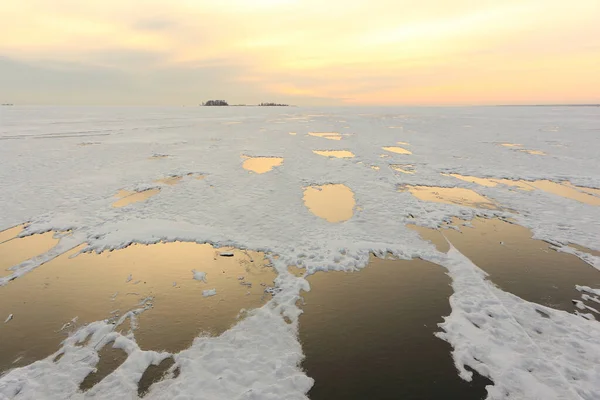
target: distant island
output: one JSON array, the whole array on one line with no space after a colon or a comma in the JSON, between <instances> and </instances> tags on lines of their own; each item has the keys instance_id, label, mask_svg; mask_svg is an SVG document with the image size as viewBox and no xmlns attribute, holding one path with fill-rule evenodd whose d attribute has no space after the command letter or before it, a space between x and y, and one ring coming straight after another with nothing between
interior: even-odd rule
<instances>
[{"instance_id":1,"label":"distant island","mask_svg":"<svg viewBox=\"0 0 600 400\"><path fill-rule=\"evenodd\" d=\"M226 101L222 100L210 100L202 103L202 106L229 106L229 105Z\"/></svg>"},{"instance_id":2,"label":"distant island","mask_svg":"<svg viewBox=\"0 0 600 400\"><path fill-rule=\"evenodd\" d=\"M228 102L224 100L209 100L207 101L202 103L201 106L229 106ZM263 102L259 104L256 106L265 107L286 107L290 105L286 104L270 102ZM232 105L235 106L248 106L245 104L238 104L236 105Z\"/></svg>"}]
</instances>

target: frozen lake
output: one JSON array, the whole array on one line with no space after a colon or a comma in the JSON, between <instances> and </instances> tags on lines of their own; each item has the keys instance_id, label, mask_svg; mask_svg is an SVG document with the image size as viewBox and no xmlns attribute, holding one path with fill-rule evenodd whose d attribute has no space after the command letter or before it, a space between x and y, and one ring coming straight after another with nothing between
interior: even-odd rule
<instances>
[{"instance_id":1,"label":"frozen lake","mask_svg":"<svg viewBox=\"0 0 600 400\"><path fill-rule=\"evenodd\" d=\"M346 108L248 107L113 108L109 107L0 107L0 311L1 368L0 399L130 398L283 399L329 398L342 390L383 398L451 393L491 399L600 399L600 260L600 107ZM405 355L419 372L436 377L436 386L410 378L415 372L399 365ZM364 365L341 379L335 370L347 368L349 359ZM369 341L388 345L359 347ZM114 348L120 356L105 355ZM336 338L347 337L347 347Z\"/></svg>"}]
</instances>

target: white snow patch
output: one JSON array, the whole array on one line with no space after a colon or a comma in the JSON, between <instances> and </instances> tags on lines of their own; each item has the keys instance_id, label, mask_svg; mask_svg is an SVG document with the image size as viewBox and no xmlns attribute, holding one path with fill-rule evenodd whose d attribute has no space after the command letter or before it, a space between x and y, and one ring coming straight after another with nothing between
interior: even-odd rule
<instances>
[{"instance_id":1,"label":"white snow patch","mask_svg":"<svg viewBox=\"0 0 600 400\"><path fill-rule=\"evenodd\" d=\"M71 229L52 250L10 268L10 275L0 278L0 287L83 243L89 243L82 251L116 250L137 242L186 241L250 249L280 256L270 260L278 273L273 299L219 337L196 337L193 346L173 356L181 374L153 385L146 398L305 399L312 382L299 367L303 356L297 337L297 318L301 311L295 305L301 289L309 290L306 280L288 273L288 265L304 269L307 275L320 270L358 271L368 263L370 253L391 254L400 259L419 257L444 265L451 275L455 292L451 299L452 312L442 325L442 337L454 346L453 358L462 377L470 379L468 366L494 380L489 399L599 399L600 334L597 322L521 300L485 281L485 274L454 250L446 257L404 225L436 227L454 217L468 220L477 216L509 218L533 231L535 238L549 241L559 247L572 242L593 250L600 250L600 208L539 191L517 191L502 185L488 188L457 181L440 173L521 180L567 180L578 186L600 188L600 137L596 135L600 109L590 107L372 109L360 116L355 109L294 109L293 119L280 114L288 122L285 132L339 132L351 129L353 135L344 136L344 148L357 156L364 165L383 165L390 157L380 157L381 148L405 139L397 134L410 134L411 162L420 173L398 177L387 167L375 174L363 165L336 163L312 153L315 140L281 133L276 114L289 111L269 110L268 116L242 106L226 110L179 108L178 109L32 108L11 107L3 111L3 130L0 132L0 230L28 222L25 234ZM82 327L67 339L53 356L0 376L0 398L113 400L137 398L136 385L147 365L170 355L140 350L133 338L135 312ZM301 187L339 182L353 189L358 208L353 218L339 225L315 220L303 205ZM504 207L500 212L420 201L409 193L397 193L397 184L475 189ZM191 170L203 171L206 180L185 180L138 207L111 208L118 189L141 190L157 187L151 183L158 176L184 175ZM97 351L108 343L127 350L128 360L99 384L83 395L77 387L98 362ZM285 169L259 176L240 173L239 155L247 152L277 154L286 160ZM81 132L102 131L101 146L77 147L67 145L81 143ZM538 149L552 155L539 157L504 149L495 143L522 143L523 148ZM131 332L126 337L114 331L123 318L131 321ZM64 145L47 152L47 140L28 140L43 137ZM600 290L581 286L585 295L600 296ZM545 130L543 137L531 134L549 126L560 126L561 130ZM587 256L572 253L598 267L598 261ZM171 155L158 161L147 160L149 155ZM403 130L387 129L401 119ZM90 345L78 346L91 333ZM223 122L242 121L239 125L223 125ZM56 363L51 360L60 353L65 355Z\"/></svg>"},{"instance_id":2,"label":"white snow patch","mask_svg":"<svg viewBox=\"0 0 600 400\"><path fill-rule=\"evenodd\" d=\"M216 295L217 293L216 289L210 289L206 290L203 290L202 294L204 297L208 297Z\"/></svg>"},{"instance_id":3,"label":"white snow patch","mask_svg":"<svg viewBox=\"0 0 600 400\"><path fill-rule=\"evenodd\" d=\"M531 399L535 398L554 399L591 399L600 398L600 371L597 367L600 362L600 325L572 314L528 302L501 290L485 279L485 274L452 245L446 258L438 257L437 262L448 268L454 292L450 299L452 312L440 326L444 331L437 335L452 344L455 363L461 377L470 381L473 374L464 367L468 366L494 381L494 386L488 386L488 399ZM536 310L545 314L547 318L541 315Z\"/></svg>"},{"instance_id":4,"label":"white snow patch","mask_svg":"<svg viewBox=\"0 0 600 400\"><path fill-rule=\"evenodd\" d=\"M207 279L206 278L207 274L206 272L198 271L194 269L192 271L194 280L203 281L201 282L207 283Z\"/></svg>"}]
</instances>

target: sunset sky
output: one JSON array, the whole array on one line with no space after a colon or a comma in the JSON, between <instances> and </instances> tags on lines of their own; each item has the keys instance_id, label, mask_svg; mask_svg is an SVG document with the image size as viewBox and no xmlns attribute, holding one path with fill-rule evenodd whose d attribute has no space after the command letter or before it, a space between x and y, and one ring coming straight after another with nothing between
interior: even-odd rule
<instances>
[{"instance_id":1,"label":"sunset sky","mask_svg":"<svg viewBox=\"0 0 600 400\"><path fill-rule=\"evenodd\" d=\"M184 0L7 0L0 2L0 101L18 104L185 105L194 105L211 98L226 99L231 103L284 102L301 105L436 105L563 103L600 103L600 0Z\"/></svg>"}]
</instances>

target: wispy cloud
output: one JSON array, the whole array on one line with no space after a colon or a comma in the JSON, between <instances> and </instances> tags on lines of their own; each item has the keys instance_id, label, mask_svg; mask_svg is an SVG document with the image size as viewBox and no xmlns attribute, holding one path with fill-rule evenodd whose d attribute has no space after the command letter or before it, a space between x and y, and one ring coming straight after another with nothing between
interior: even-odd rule
<instances>
[{"instance_id":1,"label":"wispy cloud","mask_svg":"<svg viewBox=\"0 0 600 400\"><path fill-rule=\"evenodd\" d=\"M283 101L304 104L437 104L517 102L600 101L600 81L593 65L600 65L600 25L595 21L600 9L598 0L579 0L573 5L561 0L507 0L499 3L465 0L417 2L406 0L342 0L324 2L315 0L226 0L222 1L148 0L85 2L74 0L23 0L0 3L0 56L4 56L0 71L16 77L0 93L0 100L11 102L100 102L119 104L148 103L194 104L210 96L225 97L234 102ZM32 79L23 79L13 65L22 65ZM95 83L81 84L90 77L105 84L93 91ZM45 89L34 90L30 81ZM135 87L136 91L123 91L123 87Z\"/></svg>"}]
</instances>

